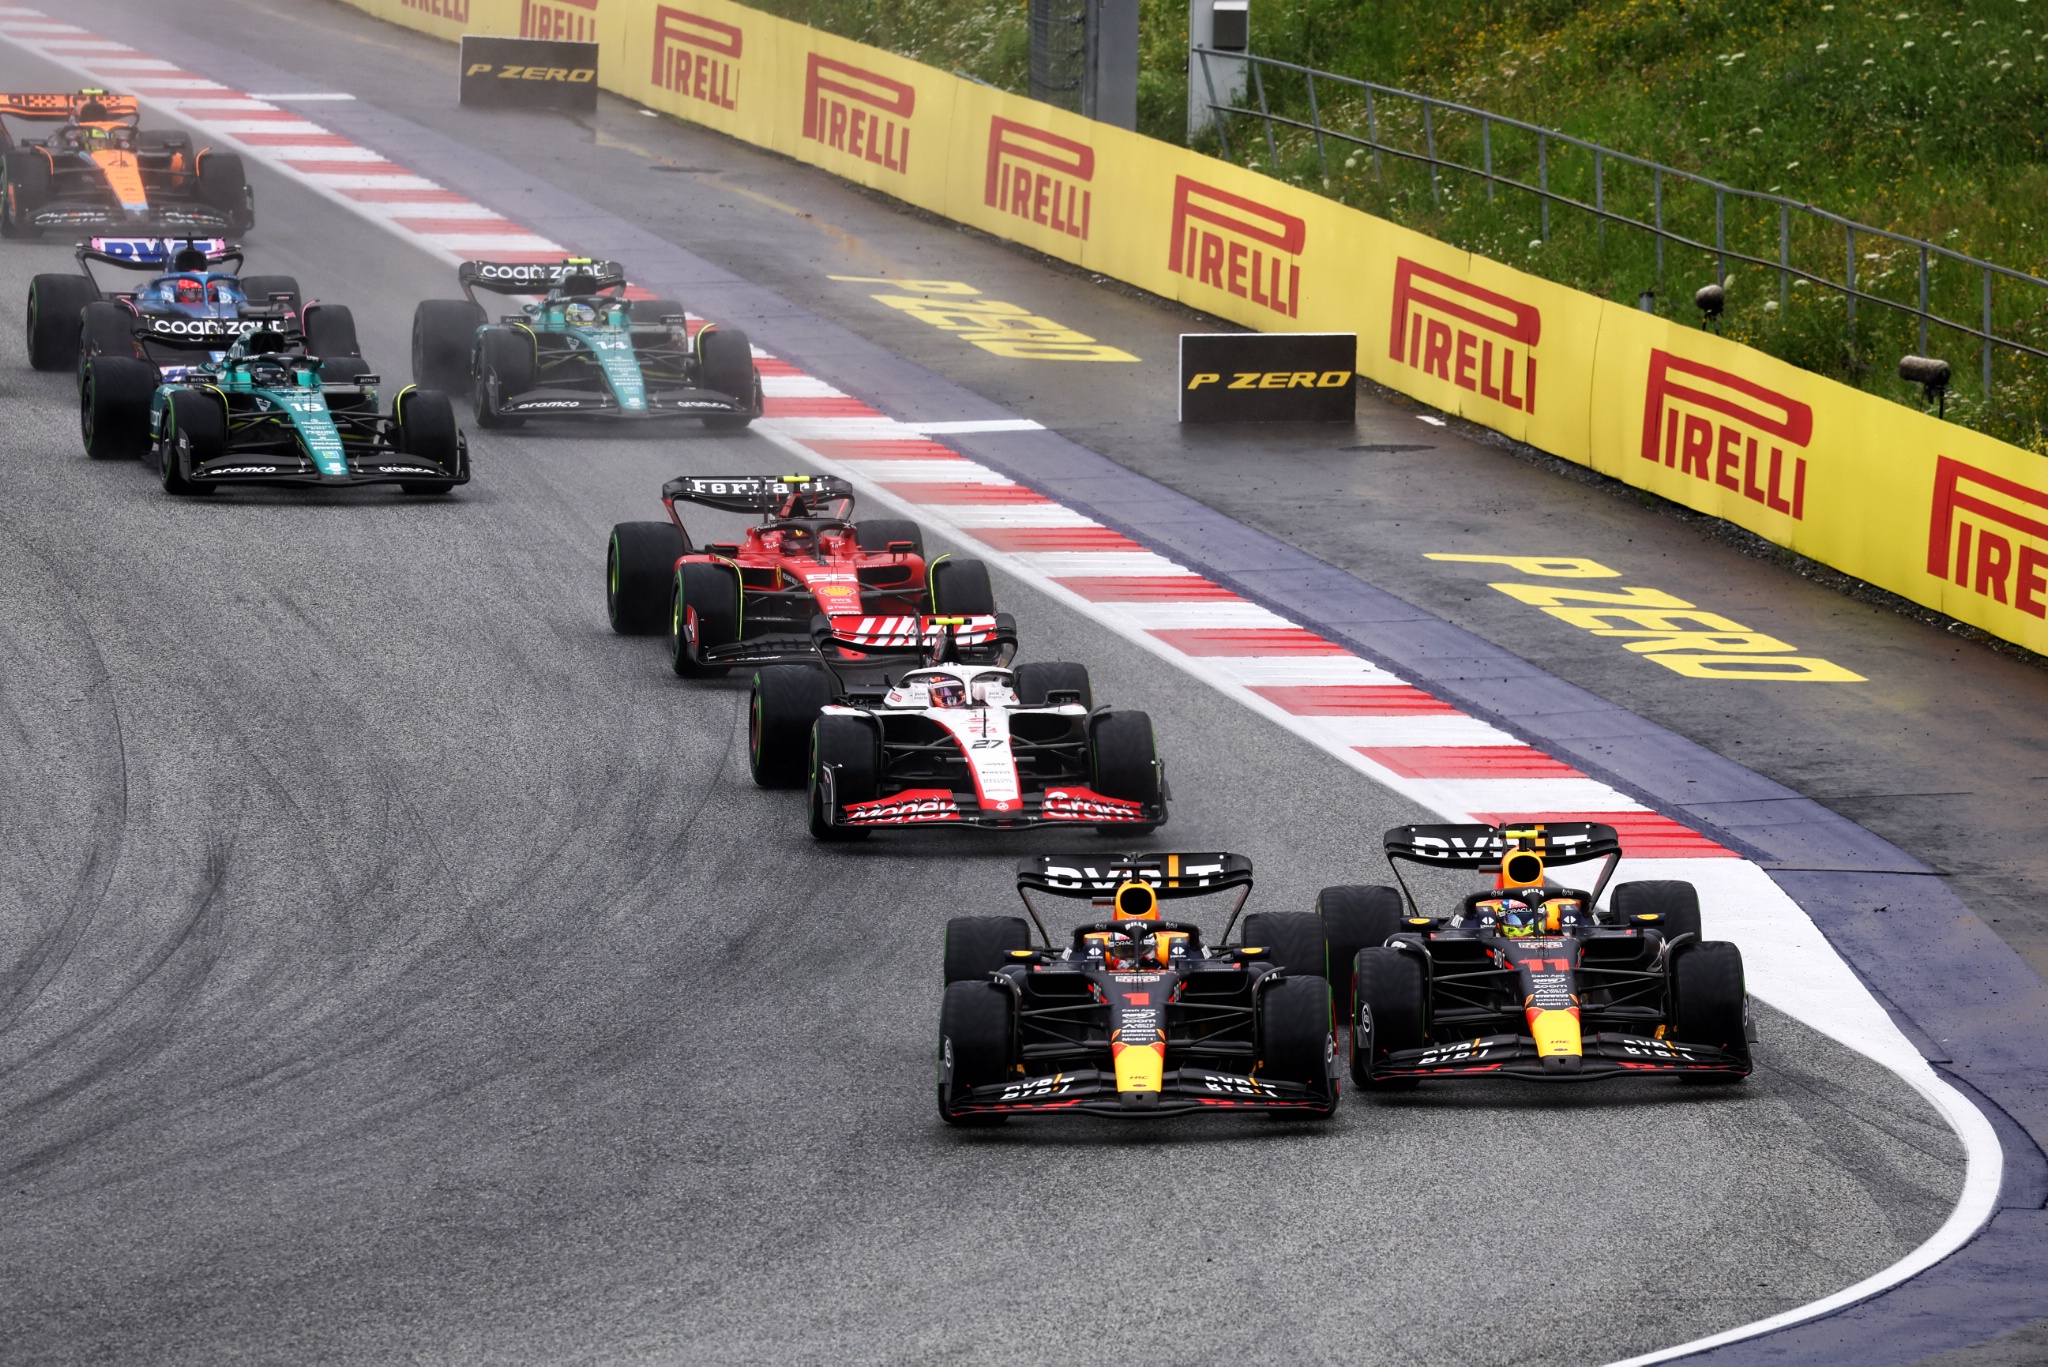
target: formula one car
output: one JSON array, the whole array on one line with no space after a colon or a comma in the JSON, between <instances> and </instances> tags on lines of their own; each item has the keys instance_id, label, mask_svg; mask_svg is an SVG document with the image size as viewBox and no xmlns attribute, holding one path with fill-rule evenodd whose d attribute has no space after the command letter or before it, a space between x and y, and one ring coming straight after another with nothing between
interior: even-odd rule
<instances>
[{"instance_id":1,"label":"formula one car","mask_svg":"<svg viewBox=\"0 0 2048 1367\"><path fill-rule=\"evenodd\" d=\"M713 427L744 427L762 412L761 385L744 332L706 325L691 339L681 304L665 300L627 300L625 271L616 263L575 258L553 263L465 262L457 269L464 300L426 300L415 309L412 370L420 384L473 394L477 422L487 428L515 428L534 416L587 416L613 419L696 418ZM478 289L497 294L545 296L493 326L475 297Z\"/></svg>"},{"instance_id":2,"label":"formula one car","mask_svg":"<svg viewBox=\"0 0 2048 1367\"><path fill-rule=\"evenodd\" d=\"M31 281L26 318L27 346L32 366L44 370L72 369L93 355L129 355L172 371L187 365L191 348L202 343L218 357L237 336L263 328L296 330L302 325L299 283L289 275L240 275L243 253L222 239L139 239L93 238L76 249L80 274L39 274ZM302 320L313 333L315 354L338 357L358 354L352 319L345 308L316 305L315 316ZM125 270L151 272L153 277L135 289L105 290L91 272L92 262Z\"/></svg>"},{"instance_id":3,"label":"formula one car","mask_svg":"<svg viewBox=\"0 0 2048 1367\"><path fill-rule=\"evenodd\" d=\"M88 88L72 94L0 94L0 236L29 238L53 229L156 235L174 233L213 235L246 232L253 224L253 198L239 154L195 146L186 132L140 129L137 99ZM44 139L15 141L3 119L62 124Z\"/></svg>"},{"instance_id":4,"label":"formula one car","mask_svg":"<svg viewBox=\"0 0 2048 1367\"><path fill-rule=\"evenodd\" d=\"M236 338L219 360L202 361L177 381L162 381L150 362L119 355L90 356L82 367L81 424L87 451L96 456L145 455L152 458L167 493L198 496L233 485L352 485L396 482L405 494L442 494L470 479L467 445L446 395L410 386L400 391L388 416L378 413L377 375L359 373L344 379L323 375L324 360L308 351L304 337L266 329Z\"/></svg>"},{"instance_id":5,"label":"formula one car","mask_svg":"<svg viewBox=\"0 0 2048 1367\"><path fill-rule=\"evenodd\" d=\"M1383 846L1404 892L1383 888L1342 890L1380 905L1384 927L1407 890L1397 861L1496 874L1494 887L1467 895L1450 917L1423 916L1407 896L1408 915L1380 942L1358 949L1352 961L1355 1008L1350 1019L1352 1077L1363 1089L1400 1089L1434 1077L1510 1077L1549 1080L1665 1076L1716 1082L1738 1082L1751 1072L1750 1035L1741 953L1733 943L1702 940L1697 890L1682 881L1642 881L1617 885L1605 924L1594 910L1622 852L1613 827L1587 822L1532 822L1523 825L1409 825L1386 832ZM1547 869L1596 859L1607 861L1592 892L1547 883Z\"/></svg>"},{"instance_id":6,"label":"formula one car","mask_svg":"<svg viewBox=\"0 0 2048 1367\"><path fill-rule=\"evenodd\" d=\"M1017 887L1042 944L1034 948L1023 917L961 917L947 923L937 1108L952 1125L996 1124L1014 1114L1097 1114L1143 1117L1202 1111L1265 1111L1321 1119L1333 1114L1341 1092L1329 986L1323 975L1280 963L1262 941L1258 916L1247 917L1244 941L1233 948L1228 937L1253 886L1251 861L1229 853L1033 857L1018 864ZM1212 944L1197 923L1161 919L1160 903L1237 891L1229 921ZM1053 940L1031 893L1087 900L1107 913Z\"/></svg>"},{"instance_id":7,"label":"formula one car","mask_svg":"<svg viewBox=\"0 0 2048 1367\"><path fill-rule=\"evenodd\" d=\"M610 625L622 635L667 631L670 662L678 676L720 675L733 666L816 660L813 616L986 616L996 611L988 573L982 562L945 556L927 560L920 527L900 518L853 521L854 495L850 485L836 477L792 476L678 477L664 485L661 496L669 521L616 524L607 551L606 590ZM694 546L677 510L678 501L762 517L738 542Z\"/></svg>"},{"instance_id":8,"label":"formula one car","mask_svg":"<svg viewBox=\"0 0 2048 1367\"><path fill-rule=\"evenodd\" d=\"M1148 833L1166 821L1169 795L1147 713L1094 708L1086 667L1064 662L1009 666L1016 634L1006 615L941 618L818 617L813 626L823 664L766 666L756 673L750 706L750 755L755 781L764 788L808 786L812 836L825 841L861 840L877 829L928 826L948 829L1019 830L1051 825L1094 826L1101 834Z\"/></svg>"}]
</instances>

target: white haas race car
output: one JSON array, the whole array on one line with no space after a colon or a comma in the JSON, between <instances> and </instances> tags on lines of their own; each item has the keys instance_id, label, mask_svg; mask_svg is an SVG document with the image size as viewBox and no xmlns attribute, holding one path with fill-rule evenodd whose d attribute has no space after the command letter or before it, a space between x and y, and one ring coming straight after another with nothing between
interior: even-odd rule
<instances>
[{"instance_id":1,"label":"white haas race car","mask_svg":"<svg viewBox=\"0 0 2048 1367\"><path fill-rule=\"evenodd\" d=\"M816 618L812 631L824 663L766 665L755 674L750 705L750 761L755 782L763 788L809 788L811 834L824 841L862 840L877 828L918 827L989 830L1093 825L1103 834L1147 833L1166 822L1169 795L1147 713L1095 708L1085 666L1062 662L1011 664L1016 634L1007 614L966 617Z\"/></svg>"}]
</instances>

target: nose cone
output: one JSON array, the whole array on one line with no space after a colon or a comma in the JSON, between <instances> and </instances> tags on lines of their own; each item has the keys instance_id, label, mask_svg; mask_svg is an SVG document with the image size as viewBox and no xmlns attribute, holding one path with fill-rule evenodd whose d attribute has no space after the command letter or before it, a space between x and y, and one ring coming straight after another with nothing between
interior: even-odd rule
<instances>
[{"instance_id":1,"label":"nose cone","mask_svg":"<svg viewBox=\"0 0 2048 1367\"><path fill-rule=\"evenodd\" d=\"M1156 1109L1159 1103L1160 1095L1158 1091L1131 1091L1120 1093L1119 1100L1123 1109L1137 1111Z\"/></svg>"}]
</instances>

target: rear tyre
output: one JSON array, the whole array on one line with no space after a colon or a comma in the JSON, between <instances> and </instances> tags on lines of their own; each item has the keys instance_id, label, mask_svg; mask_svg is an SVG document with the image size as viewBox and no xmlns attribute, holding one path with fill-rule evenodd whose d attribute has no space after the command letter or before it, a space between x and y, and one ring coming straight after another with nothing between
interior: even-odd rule
<instances>
[{"instance_id":1,"label":"rear tyre","mask_svg":"<svg viewBox=\"0 0 2048 1367\"><path fill-rule=\"evenodd\" d=\"M1611 905L1614 916L1621 924L1627 925L1630 917L1640 914L1655 914L1660 917L1659 928L1667 941L1689 933L1697 939L1702 932L1701 915L1697 890L1691 883L1677 880L1642 880L1618 885L1613 891Z\"/></svg>"},{"instance_id":2,"label":"rear tyre","mask_svg":"<svg viewBox=\"0 0 2048 1367\"><path fill-rule=\"evenodd\" d=\"M535 382L536 362L532 341L524 336L498 328L480 333L474 391L474 403L477 422L481 427L503 429L524 426L524 417L503 412L502 404L505 399L532 389Z\"/></svg>"},{"instance_id":3,"label":"rear tyre","mask_svg":"<svg viewBox=\"0 0 2048 1367\"><path fill-rule=\"evenodd\" d=\"M1412 1078L1372 1080L1367 1069L1396 1051L1422 1048L1427 1038L1427 1003L1423 964L1416 955L1391 947L1373 947L1360 950L1353 959L1352 972L1356 1007L1350 1022L1352 1079L1359 1086L1377 1091L1410 1090L1418 1081Z\"/></svg>"},{"instance_id":4,"label":"rear tyre","mask_svg":"<svg viewBox=\"0 0 2048 1367\"><path fill-rule=\"evenodd\" d=\"M289 300L286 306L294 316L303 316L303 295L297 278L287 275L245 275L239 281L244 297L250 306L256 308L269 308L272 304L272 296L287 295Z\"/></svg>"},{"instance_id":5,"label":"rear tyre","mask_svg":"<svg viewBox=\"0 0 2048 1367\"><path fill-rule=\"evenodd\" d=\"M923 559L925 554L921 527L913 521L905 519L867 519L855 523L858 546L864 552L875 554L887 553L892 542L908 542L912 544L912 553Z\"/></svg>"},{"instance_id":6,"label":"rear tyre","mask_svg":"<svg viewBox=\"0 0 2048 1367\"><path fill-rule=\"evenodd\" d=\"M832 676L821 666L797 664L767 665L756 671L749 703L750 770L757 786L766 789L800 790L806 783L811 731L822 709L833 700Z\"/></svg>"},{"instance_id":7,"label":"rear tyre","mask_svg":"<svg viewBox=\"0 0 2048 1367\"><path fill-rule=\"evenodd\" d=\"M308 352L322 360L321 371L323 380L330 383L348 384L358 374L367 373L351 311L344 305L316 303L304 310L302 324Z\"/></svg>"},{"instance_id":8,"label":"rear tyre","mask_svg":"<svg viewBox=\"0 0 2048 1367\"><path fill-rule=\"evenodd\" d=\"M672 578L668 634L671 667L680 677L717 677L727 673L730 666L702 663L704 653L715 647L732 644L738 640L740 620L740 585L736 574L724 565L692 562L679 565Z\"/></svg>"},{"instance_id":9,"label":"rear tyre","mask_svg":"<svg viewBox=\"0 0 2048 1367\"><path fill-rule=\"evenodd\" d=\"M1265 948L1267 959L1290 974L1309 975L1327 978L1329 972L1323 924L1320 917L1312 913L1249 913L1244 919L1243 946Z\"/></svg>"},{"instance_id":10,"label":"rear tyre","mask_svg":"<svg viewBox=\"0 0 2048 1367\"><path fill-rule=\"evenodd\" d=\"M83 306L77 335L74 362L82 368L87 357L120 357L147 361L136 335L137 316L125 307L110 301L96 301Z\"/></svg>"},{"instance_id":11,"label":"rear tyre","mask_svg":"<svg viewBox=\"0 0 2048 1367\"><path fill-rule=\"evenodd\" d=\"M488 322L484 308L465 299L422 301L416 308L412 330L411 363L414 380L420 384L454 394L473 390L472 358L477 346L477 331Z\"/></svg>"},{"instance_id":12,"label":"rear tyre","mask_svg":"<svg viewBox=\"0 0 2048 1367\"><path fill-rule=\"evenodd\" d=\"M1399 891L1387 886L1339 886L1322 889L1316 902L1327 945L1327 975L1331 981L1337 1019L1347 1022L1354 1014L1355 1000L1349 967L1360 949L1380 946L1401 928L1406 908Z\"/></svg>"},{"instance_id":13,"label":"rear tyre","mask_svg":"<svg viewBox=\"0 0 2048 1367\"><path fill-rule=\"evenodd\" d=\"M1044 706L1053 691L1078 692L1082 706L1093 711L1092 688L1086 666L1078 663L1064 662L1035 662L1018 666L1014 673L1019 701L1026 706Z\"/></svg>"},{"instance_id":14,"label":"rear tyre","mask_svg":"<svg viewBox=\"0 0 2048 1367\"><path fill-rule=\"evenodd\" d=\"M1152 726L1148 713L1131 711L1101 713L1089 718L1089 747L1092 791L1110 797L1156 806L1161 800L1161 781ZM1105 835L1150 833L1161 823L1098 825L1098 832Z\"/></svg>"},{"instance_id":15,"label":"rear tyre","mask_svg":"<svg viewBox=\"0 0 2048 1367\"><path fill-rule=\"evenodd\" d=\"M211 394L188 390L172 391L164 413L158 443L159 472L165 492L179 497L214 493L214 486L198 483L189 476L204 463L226 455L226 414L220 402Z\"/></svg>"},{"instance_id":16,"label":"rear tyre","mask_svg":"<svg viewBox=\"0 0 2048 1367\"><path fill-rule=\"evenodd\" d=\"M81 437L86 451L93 460L138 459L150 450L150 405L159 380L154 366L133 357L109 356L88 361L80 380Z\"/></svg>"},{"instance_id":17,"label":"rear tyre","mask_svg":"<svg viewBox=\"0 0 2048 1367\"><path fill-rule=\"evenodd\" d=\"M646 635L661 631L669 619L670 601L678 560L689 551L688 542L682 530L670 522L645 521L615 524L607 546L606 595L608 618L614 632L627 635Z\"/></svg>"},{"instance_id":18,"label":"rear tyre","mask_svg":"<svg viewBox=\"0 0 2048 1367\"><path fill-rule=\"evenodd\" d=\"M983 1126L1002 1122L1003 1115L958 1115L953 1108L953 1096L974 1087L1004 1082L1012 1074L1015 1050L1012 997L1004 989L990 982L961 982L949 983L942 1002L938 1081L938 1108L943 1120L957 1126Z\"/></svg>"},{"instance_id":19,"label":"rear tyre","mask_svg":"<svg viewBox=\"0 0 2048 1367\"><path fill-rule=\"evenodd\" d=\"M6 151L0 159L0 177L4 177L4 202L0 202L0 236L19 238L38 238L43 231L32 223L32 215L48 202L51 167L47 154L37 148L15 148Z\"/></svg>"},{"instance_id":20,"label":"rear tyre","mask_svg":"<svg viewBox=\"0 0 2048 1367\"><path fill-rule=\"evenodd\" d=\"M629 317L632 323L638 325L659 325L665 317L683 317L687 312L679 301L664 299L648 299L629 301Z\"/></svg>"},{"instance_id":21,"label":"rear tyre","mask_svg":"<svg viewBox=\"0 0 2048 1367\"><path fill-rule=\"evenodd\" d=\"M952 917L947 923L944 942L945 981L949 985L965 981L984 981L1008 962L1010 951L1029 949L1029 930L1023 918L1011 916Z\"/></svg>"},{"instance_id":22,"label":"rear tyre","mask_svg":"<svg viewBox=\"0 0 2048 1367\"><path fill-rule=\"evenodd\" d=\"M869 828L826 824L823 797L823 777L826 765L838 765L836 795L839 805L871 800L876 796L880 767L878 736L872 724L849 716L820 716L814 724L809 785L810 831L814 838L826 842L844 842L864 839L871 833Z\"/></svg>"},{"instance_id":23,"label":"rear tyre","mask_svg":"<svg viewBox=\"0 0 2048 1367\"><path fill-rule=\"evenodd\" d=\"M1261 1077L1297 1083L1324 1094L1326 1101L1308 1113L1322 1119L1333 1113L1338 1099L1336 1083L1329 1075L1331 1040L1330 989L1321 976L1281 977L1259 993L1256 1017Z\"/></svg>"},{"instance_id":24,"label":"rear tyre","mask_svg":"<svg viewBox=\"0 0 2048 1367\"><path fill-rule=\"evenodd\" d=\"M991 616L996 610L993 590L985 563L975 560L963 560L945 556L932 564L929 573L933 616Z\"/></svg>"},{"instance_id":25,"label":"rear tyre","mask_svg":"<svg viewBox=\"0 0 2048 1367\"><path fill-rule=\"evenodd\" d=\"M26 338L29 360L36 370L59 371L76 365L81 344L82 311L99 300L99 293L92 281L79 274L39 274L32 278L26 310Z\"/></svg>"},{"instance_id":26,"label":"rear tyre","mask_svg":"<svg viewBox=\"0 0 2048 1367\"><path fill-rule=\"evenodd\" d=\"M1728 942L1698 942L1681 948L1671 969L1673 1037L1680 1042L1723 1048L1746 1058L1748 1053L1746 991L1740 947Z\"/></svg>"},{"instance_id":27,"label":"rear tyre","mask_svg":"<svg viewBox=\"0 0 2048 1367\"><path fill-rule=\"evenodd\" d=\"M239 154L209 151L201 154L199 163L200 197L229 218L229 231L236 234L246 233L253 225L253 208L243 163Z\"/></svg>"}]
</instances>

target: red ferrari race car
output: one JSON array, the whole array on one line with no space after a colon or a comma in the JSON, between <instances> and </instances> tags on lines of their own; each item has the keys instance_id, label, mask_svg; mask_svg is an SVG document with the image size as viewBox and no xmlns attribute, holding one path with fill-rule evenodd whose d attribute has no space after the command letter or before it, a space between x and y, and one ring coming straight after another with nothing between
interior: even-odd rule
<instances>
[{"instance_id":1,"label":"red ferrari race car","mask_svg":"<svg viewBox=\"0 0 2048 1367\"><path fill-rule=\"evenodd\" d=\"M1274 930L1296 931L1295 918L1247 915L1241 944L1228 941L1252 886L1252 862L1230 853L1044 856L1019 862L1016 884L1030 917L956 917L947 924L937 1103L942 1118L955 1125L992 1124L1017 1114L1103 1114L1138 1118L1201 1111L1272 1112L1327 1119L1337 1107L1340 1084L1328 982L1319 969L1282 963L1271 947ZM1160 903L1235 892L1228 920L1213 940L1193 921L1162 919ZM1091 902L1100 916L1053 938L1032 898L1033 893Z\"/></svg>"},{"instance_id":2,"label":"red ferrari race car","mask_svg":"<svg viewBox=\"0 0 2048 1367\"><path fill-rule=\"evenodd\" d=\"M765 788L809 786L811 834L824 841L862 840L879 828L926 827L960 830L1019 830L1045 826L1094 826L1101 834L1144 834L1166 822L1169 795L1148 714L1095 707L1086 667L1068 662L1009 663L1015 649L1015 628L1000 615L956 618L815 618L818 663L773 665L756 672L750 708L750 754L756 783Z\"/></svg>"},{"instance_id":3,"label":"red ferrari race car","mask_svg":"<svg viewBox=\"0 0 2048 1367\"><path fill-rule=\"evenodd\" d=\"M996 609L986 565L946 555L928 560L918 524L902 519L853 519L854 493L848 482L833 477L789 475L777 477L681 477L667 482L661 496L669 521L616 524L607 551L606 594L611 626L620 634L652 634L666 629L671 667L682 677L720 675L735 666L816 661L820 650L812 631L814 617L990 616ZM694 544L677 510L681 501L762 518L736 542Z\"/></svg>"},{"instance_id":4,"label":"red ferrari race car","mask_svg":"<svg viewBox=\"0 0 2048 1367\"><path fill-rule=\"evenodd\" d=\"M1595 907L1623 851L1614 827L1586 822L1531 822L1526 824L1405 826L1386 832L1383 845L1403 892L1384 887L1327 890L1373 908L1374 921L1353 959L1352 1076L1362 1089L1391 1090L1436 1077L1509 1077L1561 1081L1624 1076L1738 1083L1751 1072L1750 1032L1741 953L1736 944L1703 940L1698 894L1690 883L1662 880L1619 884L1604 922ZM1493 886L1465 896L1449 916L1423 916L1405 896L1407 915L1395 923L1407 889L1398 862L1495 874ZM1548 868L1597 860L1606 864L1591 892L1562 887L1547 879Z\"/></svg>"},{"instance_id":5,"label":"red ferrari race car","mask_svg":"<svg viewBox=\"0 0 2048 1367\"><path fill-rule=\"evenodd\" d=\"M137 98L88 89L69 94L0 94L0 235L32 239L51 229L148 236L179 234L210 236L247 232L253 223L253 201L240 155L198 146L181 130L141 130ZM61 124L44 139L15 142L3 119Z\"/></svg>"}]
</instances>

